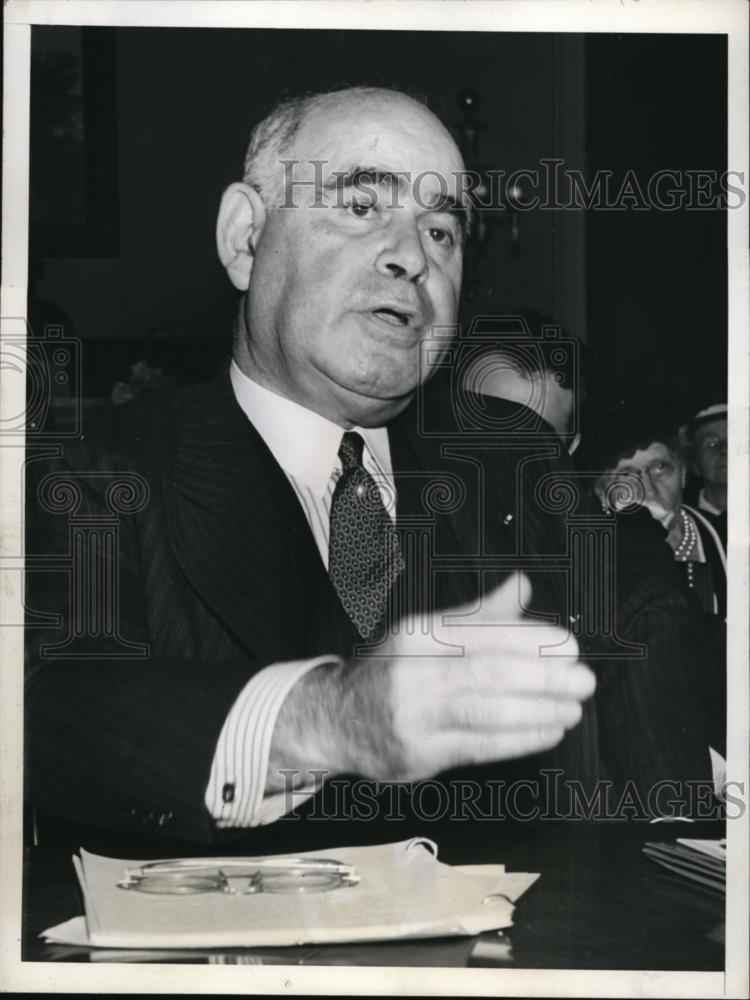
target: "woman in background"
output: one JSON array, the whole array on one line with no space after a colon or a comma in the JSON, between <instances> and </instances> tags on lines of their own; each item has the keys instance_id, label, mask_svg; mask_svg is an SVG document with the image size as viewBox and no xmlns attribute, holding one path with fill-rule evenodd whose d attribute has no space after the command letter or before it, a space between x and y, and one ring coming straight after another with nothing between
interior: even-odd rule
<instances>
[{"instance_id":1,"label":"woman in background","mask_svg":"<svg viewBox=\"0 0 750 1000\"><path fill-rule=\"evenodd\" d=\"M614 513L642 506L662 528L686 583L704 611L726 618L726 554L724 545L715 527L702 512L684 502L683 495L687 469L679 450L676 424L668 418L645 420L627 419L624 403L616 420L609 423L611 432L603 437L598 467L599 476L595 489L603 508ZM622 429L615 433L616 424Z\"/></svg>"},{"instance_id":2,"label":"woman in background","mask_svg":"<svg viewBox=\"0 0 750 1000\"><path fill-rule=\"evenodd\" d=\"M617 516L620 544L626 551L624 560L646 577L652 564L663 564L662 584L671 593L664 593L664 600L678 600L680 591L688 607L681 626L685 665L691 659L701 687L711 746L724 754L726 727L726 554L720 535L704 514L682 500L687 468L678 448L677 429L680 415L666 412L660 401L650 404L640 399L637 404L618 403L600 418L593 434L592 467L597 471L594 489L604 511ZM637 592L640 586L638 573L631 573L630 584Z\"/></svg>"}]
</instances>

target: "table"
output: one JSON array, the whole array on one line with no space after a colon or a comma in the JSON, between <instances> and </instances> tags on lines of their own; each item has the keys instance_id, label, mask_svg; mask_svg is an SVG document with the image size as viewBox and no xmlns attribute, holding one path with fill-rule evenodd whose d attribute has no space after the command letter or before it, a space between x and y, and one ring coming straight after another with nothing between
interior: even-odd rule
<instances>
[{"instance_id":1,"label":"table","mask_svg":"<svg viewBox=\"0 0 750 1000\"><path fill-rule=\"evenodd\" d=\"M724 832L720 824L675 824L555 822L517 823L471 821L451 824L424 824L421 833L438 842L440 859L449 863L504 863L508 870L539 871L542 878L518 901L513 928L476 937L429 941L278 949L236 949L176 952L87 949L45 944L37 938L40 931L83 911L68 849L48 846L27 849L23 950L23 960L78 962L118 961L232 964L279 964L589 969L721 971L724 967L724 897L675 878L640 854L644 841L672 841L679 836L720 838Z\"/></svg>"}]
</instances>

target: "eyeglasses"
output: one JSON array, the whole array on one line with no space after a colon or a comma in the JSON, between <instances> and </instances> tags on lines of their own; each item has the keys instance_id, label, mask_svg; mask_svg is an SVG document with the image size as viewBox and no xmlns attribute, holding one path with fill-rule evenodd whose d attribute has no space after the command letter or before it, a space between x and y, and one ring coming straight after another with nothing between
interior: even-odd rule
<instances>
[{"instance_id":1,"label":"eyeglasses","mask_svg":"<svg viewBox=\"0 0 750 1000\"><path fill-rule=\"evenodd\" d=\"M124 877L117 884L118 888L159 895L188 895L216 892L239 895L248 895L262 892L301 894L325 892L336 888L356 885L360 880L354 866L324 858L290 858L179 859L151 862L140 866L126 869Z\"/></svg>"},{"instance_id":2,"label":"eyeglasses","mask_svg":"<svg viewBox=\"0 0 750 1000\"><path fill-rule=\"evenodd\" d=\"M621 480L626 482L630 476L642 482L645 475L652 481L657 481L668 477L673 474L675 467L673 463L666 459L656 459L643 468L632 467L630 466L618 469L608 474L608 480Z\"/></svg>"}]
</instances>

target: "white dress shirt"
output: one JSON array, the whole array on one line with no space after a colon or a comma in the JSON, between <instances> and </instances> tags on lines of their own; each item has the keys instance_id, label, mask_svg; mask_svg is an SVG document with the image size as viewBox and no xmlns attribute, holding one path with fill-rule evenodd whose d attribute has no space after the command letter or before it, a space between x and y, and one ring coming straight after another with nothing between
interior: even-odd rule
<instances>
[{"instance_id":1,"label":"white dress shirt","mask_svg":"<svg viewBox=\"0 0 750 1000\"><path fill-rule=\"evenodd\" d=\"M261 825L276 820L292 806L285 793L264 795L273 729L283 701L296 682L311 669L325 663L337 662L334 656L313 659L273 664L261 670L249 680L230 710L219 737L205 795L205 805L219 827L243 827ZM236 399L289 479L308 521L324 565L328 567L330 507L335 485L342 471L338 452L344 430L320 415L265 388L248 378L233 360L229 374ZM383 428L352 428L364 438L363 465L376 481L388 513L395 520L396 502L387 430ZM305 790L295 789L294 804L298 805Z\"/></svg>"},{"instance_id":2,"label":"white dress shirt","mask_svg":"<svg viewBox=\"0 0 750 1000\"><path fill-rule=\"evenodd\" d=\"M699 509L707 512L716 516L720 516L723 512L715 506L707 497L705 492L705 488L702 488L699 493L697 505Z\"/></svg>"}]
</instances>

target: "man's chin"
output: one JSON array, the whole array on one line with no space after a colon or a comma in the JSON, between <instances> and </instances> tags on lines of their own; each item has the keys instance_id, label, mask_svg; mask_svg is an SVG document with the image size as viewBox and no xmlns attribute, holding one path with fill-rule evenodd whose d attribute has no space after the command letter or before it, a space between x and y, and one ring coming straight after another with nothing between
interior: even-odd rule
<instances>
[{"instance_id":1,"label":"man's chin","mask_svg":"<svg viewBox=\"0 0 750 1000\"><path fill-rule=\"evenodd\" d=\"M418 385L412 384L406 385L402 384L375 387L351 383L345 384L336 384L334 393L340 413L349 424L364 427L376 427L384 425L400 414L409 404L417 393Z\"/></svg>"},{"instance_id":2,"label":"man's chin","mask_svg":"<svg viewBox=\"0 0 750 1000\"><path fill-rule=\"evenodd\" d=\"M417 390L415 388L408 392L385 398L379 397L356 396L352 401L350 408L352 423L362 427L377 427L388 423L399 415L412 402Z\"/></svg>"}]
</instances>

